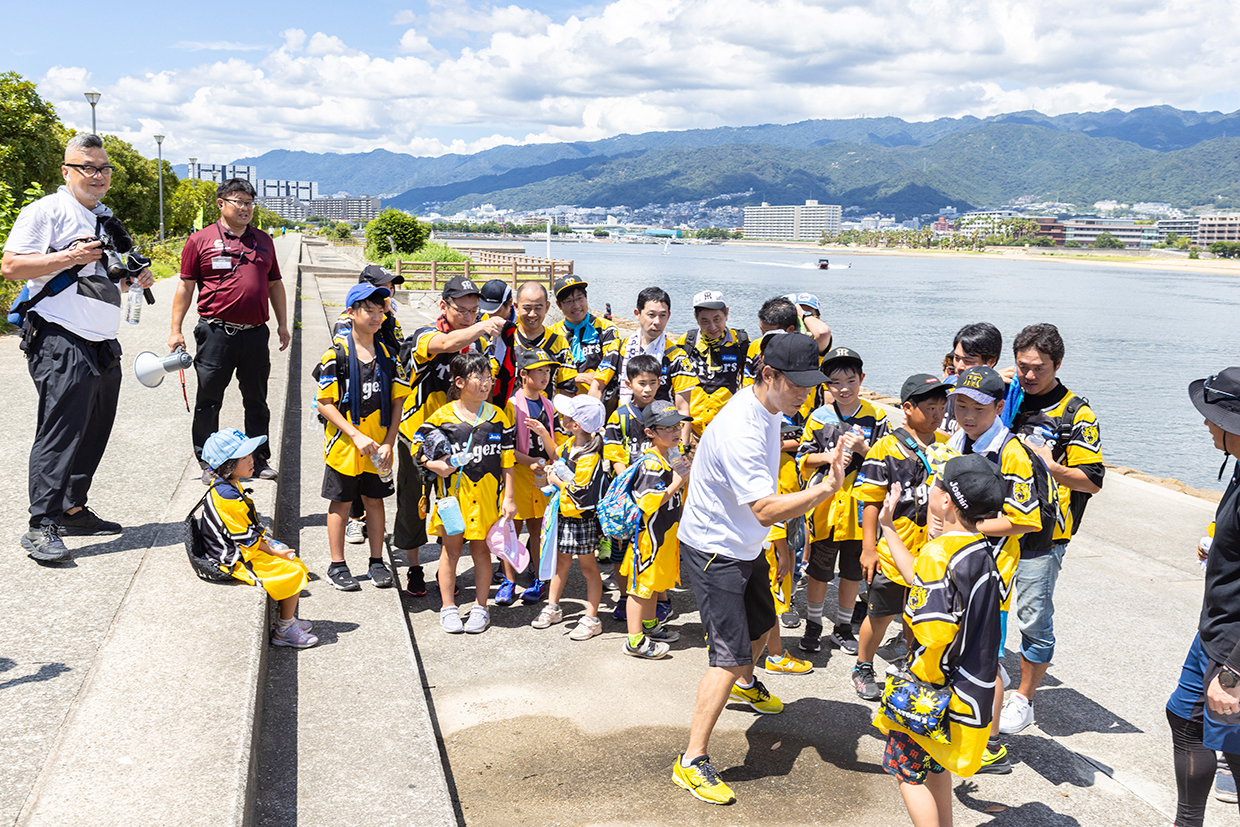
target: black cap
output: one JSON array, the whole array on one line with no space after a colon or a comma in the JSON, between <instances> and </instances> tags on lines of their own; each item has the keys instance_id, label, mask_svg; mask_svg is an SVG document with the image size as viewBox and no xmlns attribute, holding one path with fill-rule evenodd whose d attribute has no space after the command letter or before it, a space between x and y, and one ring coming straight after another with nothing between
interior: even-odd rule
<instances>
[{"instance_id":1,"label":"black cap","mask_svg":"<svg viewBox=\"0 0 1240 827\"><path fill-rule=\"evenodd\" d=\"M674 404L666 400L655 400L645 407L642 412L642 425L646 428L675 425L685 421L692 421L692 417L684 415L677 410Z\"/></svg>"},{"instance_id":2,"label":"black cap","mask_svg":"<svg viewBox=\"0 0 1240 827\"><path fill-rule=\"evenodd\" d=\"M570 275L556 279L554 287L554 291L557 301L561 299L563 293L571 289L578 288L584 289L588 287L588 282L575 275Z\"/></svg>"},{"instance_id":3,"label":"black cap","mask_svg":"<svg viewBox=\"0 0 1240 827\"><path fill-rule=\"evenodd\" d=\"M1240 434L1240 367L1229 367L1209 377L1192 382L1189 387L1190 398L1194 405L1205 418L1228 433Z\"/></svg>"},{"instance_id":4,"label":"black cap","mask_svg":"<svg viewBox=\"0 0 1240 827\"><path fill-rule=\"evenodd\" d=\"M859 354L855 351L846 347L836 347L823 356L821 365L823 373L828 373L835 368L847 365L855 366L858 371L862 370L863 362Z\"/></svg>"},{"instance_id":5,"label":"black cap","mask_svg":"<svg viewBox=\"0 0 1240 827\"><path fill-rule=\"evenodd\" d=\"M517 362L519 369L525 370L529 370L544 366L557 367L561 364L551 356L544 350L539 348L521 350Z\"/></svg>"},{"instance_id":6,"label":"black cap","mask_svg":"<svg viewBox=\"0 0 1240 827\"><path fill-rule=\"evenodd\" d=\"M403 276L394 274L390 271L378 265L370 264L363 268L359 276L359 283L367 282L373 284L381 286L389 284L399 285L404 283L405 280Z\"/></svg>"},{"instance_id":7,"label":"black cap","mask_svg":"<svg viewBox=\"0 0 1240 827\"><path fill-rule=\"evenodd\" d=\"M972 522L1001 510L1004 500L1004 487L995 463L980 454L975 453L952 458L944 466L939 476L938 483L948 494L952 502L965 518Z\"/></svg>"},{"instance_id":8,"label":"black cap","mask_svg":"<svg viewBox=\"0 0 1240 827\"><path fill-rule=\"evenodd\" d=\"M495 313L511 296L511 288L509 284L500 279L492 279L484 284L480 291L479 310L486 313Z\"/></svg>"},{"instance_id":9,"label":"black cap","mask_svg":"<svg viewBox=\"0 0 1240 827\"><path fill-rule=\"evenodd\" d=\"M948 388L939 378L930 374L915 374L906 379L901 391L901 403L931 395L936 393L940 393L946 396Z\"/></svg>"},{"instance_id":10,"label":"black cap","mask_svg":"<svg viewBox=\"0 0 1240 827\"><path fill-rule=\"evenodd\" d=\"M957 375L956 387L949 392L953 395L962 394L981 404L991 404L1004 398L1007 388L1006 384L1001 376L993 368L986 366L974 366Z\"/></svg>"},{"instance_id":11,"label":"black cap","mask_svg":"<svg viewBox=\"0 0 1240 827\"><path fill-rule=\"evenodd\" d=\"M811 387L824 383L827 377L818 369L819 357L817 345L811 337L800 333L786 333L770 337L764 343L762 353L763 363L783 373L793 384L803 387Z\"/></svg>"},{"instance_id":12,"label":"black cap","mask_svg":"<svg viewBox=\"0 0 1240 827\"><path fill-rule=\"evenodd\" d=\"M476 285L474 281L463 276L454 276L445 284L442 294L443 299L453 299L470 295L481 295L481 291Z\"/></svg>"}]
</instances>

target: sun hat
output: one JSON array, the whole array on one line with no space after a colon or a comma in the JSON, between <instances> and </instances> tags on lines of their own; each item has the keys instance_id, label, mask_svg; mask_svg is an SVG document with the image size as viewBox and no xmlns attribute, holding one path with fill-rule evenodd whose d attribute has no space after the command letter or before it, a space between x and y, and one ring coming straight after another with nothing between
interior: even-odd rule
<instances>
[{"instance_id":1,"label":"sun hat","mask_svg":"<svg viewBox=\"0 0 1240 827\"><path fill-rule=\"evenodd\" d=\"M261 445L267 441L267 435L262 435L251 438L238 429L223 429L206 438L202 452L202 459L214 470L230 460L237 459L252 454Z\"/></svg>"}]
</instances>

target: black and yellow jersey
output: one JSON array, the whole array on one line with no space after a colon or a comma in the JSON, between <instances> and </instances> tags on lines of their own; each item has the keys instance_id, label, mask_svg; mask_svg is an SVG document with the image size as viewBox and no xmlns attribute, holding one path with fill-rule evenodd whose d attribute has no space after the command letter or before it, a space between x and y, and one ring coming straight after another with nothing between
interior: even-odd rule
<instances>
[{"instance_id":1,"label":"black and yellow jersey","mask_svg":"<svg viewBox=\"0 0 1240 827\"><path fill-rule=\"evenodd\" d=\"M603 488L608 477L603 459L601 439L592 448L584 451L577 451L570 441L562 446L559 451L560 458L564 459L573 475L571 482L560 490L560 515L569 517L581 518L593 513L603 492Z\"/></svg>"},{"instance_id":2,"label":"black and yellow jersey","mask_svg":"<svg viewBox=\"0 0 1240 827\"><path fill-rule=\"evenodd\" d=\"M798 454L798 461L802 478L808 481L818 470L804 465L806 457L812 454L832 451L840 438L855 427L871 447L888 433L889 423L883 410L862 399L857 410L850 417L842 417L834 402L821 406L812 413L805 425ZM853 486L866 457L860 453L854 453L845 470L844 482L839 492L813 510L807 517L807 541L829 540L861 540L861 502L854 497Z\"/></svg>"},{"instance_id":3,"label":"black and yellow jersey","mask_svg":"<svg viewBox=\"0 0 1240 827\"><path fill-rule=\"evenodd\" d=\"M254 504L241 488L230 481L214 482L205 499L202 518L204 530L202 534L208 556L215 562L227 568L248 558L257 550L264 535Z\"/></svg>"},{"instance_id":4,"label":"black and yellow jersey","mask_svg":"<svg viewBox=\"0 0 1240 827\"><path fill-rule=\"evenodd\" d=\"M660 383L655 399L674 402L677 394L692 390L697 386L698 380L688 356L682 347L675 343L674 337L667 335L665 339L665 345L661 360ZM636 348L640 335L640 331L631 335L619 346L618 375L621 375L629 357L637 354ZM622 401L627 402L631 396L622 388L620 397Z\"/></svg>"},{"instance_id":5,"label":"black and yellow jersey","mask_svg":"<svg viewBox=\"0 0 1240 827\"><path fill-rule=\"evenodd\" d=\"M660 502L673 479L672 465L655 450L651 449L644 452L639 459L640 467L634 476L632 491L634 500L641 512L635 555L637 566L636 573L640 574L660 556L678 559L679 547L677 530L683 506L683 486L664 502Z\"/></svg>"},{"instance_id":6,"label":"black and yellow jersey","mask_svg":"<svg viewBox=\"0 0 1240 827\"><path fill-rule=\"evenodd\" d=\"M777 493L782 494L790 493L800 490L803 486L800 476L795 452L781 451L779 461L777 484ZM778 521L771 526L766 539L770 542L787 537L787 526L786 521Z\"/></svg>"},{"instance_id":7,"label":"black and yellow jersey","mask_svg":"<svg viewBox=\"0 0 1240 827\"><path fill-rule=\"evenodd\" d=\"M504 470L514 466L514 429L502 410L489 403L484 403L479 415L463 417L452 402L439 407L418 429L423 435L431 429L437 429L446 437L452 454L469 449L470 459L459 471L436 480L437 497L456 496L466 525L465 539L484 539L487 531L499 517L504 481ZM437 517L432 520L432 532L443 533Z\"/></svg>"},{"instance_id":8,"label":"black and yellow jersey","mask_svg":"<svg viewBox=\"0 0 1240 827\"><path fill-rule=\"evenodd\" d=\"M794 424L801 426L806 425L814 411L823 405L828 404L831 398L827 385L823 383L815 387L807 396L801 407L791 418ZM742 387L752 385L755 380L758 362L761 352L761 339L750 341L741 384Z\"/></svg>"},{"instance_id":9,"label":"black and yellow jersey","mask_svg":"<svg viewBox=\"0 0 1240 827\"><path fill-rule=\"evenodd\" d=\"M505 416L514 428L514 447L520 451L519 431L517 424L515 404L522 404L528 419L532 406L537 412L537 418L549 432L554 433L554 420L555 414L549 399L545 404L540 400L530 400L520 392L508 400L504 408ZM533 432L529 432L529 451L522 452L533 458L550 461L552 457L551 452L556 446L544 446L542 438Z\"/></svg>"},{"instance_id":10,"label":"black and yellow jersey","mask_svg":"<svg viewBox=\"0 0 1240 827\"><path fill-rule=\"evenodd\" d=\"M541 334L533 339L527 339L518 327L514 333L515 362L519 364L521 354L527 350L541 349L547 352L559 365L554 371L547 390L548 396L558 392L574 396L578 390L575 378L577 372L570 347L565 337L551 328L544 328Z\"/></svg>"},{"instance_id":11,"label":"black and yellow jersey","mask_svg":"<svg viewBox=\"0 0 1240 827\"><path fill-rule=\"evenodd\" d=\"M616 369L620 340L616 327L612 322L589 313L578 331L570 328L564 318L549 327L549 332L563 338L569 344L570 363L578 373L593 372L606 383L603 398L605 403L618 396L618 384L616 380ZM586 393L589 389L589 384L576 382L576 393Z\"/></svg>"},{"instance_id":12,"label":"black and yellow jersey","mask_svg":"<svg viewBox=\"0 0 1240 827\"><path fill-rule=\"evenodd\" d=\"M402 366L410 391L406 397L399 430L404 437L411 440L421 424L448 401L448 392L451 386L450 365L453 358L461 352L487 352L487 343L475 341L461 351L432 354L429 350L430 343L434 338L445 334L434 325L419 327L405 342L402 352Z\"/></svg>"},{"instance_id":13,"label":"black and yellow jersey","mask_svg":"<svg viewBox=\"0 0 1240 827\"><path fill-rule=\"evenodd\" d=\"M379 331L376 335L384 344L390 353L398 354L404 337L402 327L394 313L387 311ZM351 328L351 321L345 309L337 318L333 325L332 336L336 337L342 335L344 331Z\"/></svg>"},{"instance_id":14,"label":"black and yellow jersey","mask_svg":"<svg viewBox=\"0 0 1240 827\"><path fill-rule=\"evenodd\" d=\"M628 466L650 447L651 443L645 433L640 411L633 404L629 403L621 406L610 415L604 429L604 443L603 456L607 463L619 463Z\"/></svg>"},{"instance_id":15,"label":"black and yellow jersey","mask_svg":"<svg viewBox=\"0 0 1240 827\"><path fill-rule=\"evenodd\" d=\"M900 483L901 493L893 514L893 524L904 545L915 558L926 541L930 469L906 439L913 439L906 430L901 428L883 436L871 447L854 482L853 490L855 498L863 505L869 503L882 505L892 484ZM895 565L885 539L880 536L876 548L882 573L889 579L901 585L908 586ZM935 444L944 444L947 440L946 436L935 433Z\"/></svg>"},{"instance_id":16,"label":"black and yellow jersey","mask_svg":"<svg viewBox=\"0 0 1240 827\"><path fill-rule=\"evenodd\" d=\"M730 329L719 341L710 344L698 330L690 330L676 342L685 352L692 366L699 385L691 391L692 429L700 436L706 426L726 403L742 386L750 342L745 330Z\"/></svg>"},{"instance_id":17,"label":"black and yellow jersey","mask_svg":"<svg viewBox=\"0 0 1240 827\"><path fill-rule=\"evenodd\" d=\"M348 386L354 384L346 380L344 389L338 380L337 347L348 359L350 338L347 328L345 335L338 336L320 360L317 399L330 402L366 436L381 444L387 437L387 428L382 425L385 407L389 410L393 400L408 398L411 389L398 375L389 379L389 393L385 394L379 364L380 360L387 360L392 373L396 372L394 359L380 339L375 338L376 358L370 362L358 363L360 370L360 421L354 421L347 394ZM375 471L372 461L357 450L351 438L328 421L325 426L324 451L327 465L346 476L356 477L363 473Z\"/></svg>"},{"instance_id":18,"label":"black and yellow jersey","mask_svg":"<svg viewBox=\"0 0 1240 827\"><path fill-rule=\"evenodd\" d=\"M1050 393L1036 397L1026 394L1011 427L1013 433L1025 436L1039 430L1045 435L1055 461L1063 465L1080 469L1097 485L1101 485L1105 472L1101 448L1100 426L1089 404L1060 384ZM1059 517L1053 535L1054 542L1067 542L1078 528L1090 494L1070 490L1067 486L1058 485ZM1064 421L1070 414L1071 422Z\"/></svg>"},{"instance_id":19,"label":"black and yellow jersey","mask_svg":"<svg viewBox=\"0 0 1240 827\"><path fill-rule=\"evenodd\" d=\"M1000 641L1000 584L989 542L980 535L952 532L928 541L916 560L914 582L910 589L904 616L916 639L916 647L911 656L910 670L919 680L952 689L947 713L949 744L910 732L911 737L949 772L965 777L977 773L991 726ZM883 714L881 707L874 724L885 733L906 730Z\"/></svg>"}]
</instances>

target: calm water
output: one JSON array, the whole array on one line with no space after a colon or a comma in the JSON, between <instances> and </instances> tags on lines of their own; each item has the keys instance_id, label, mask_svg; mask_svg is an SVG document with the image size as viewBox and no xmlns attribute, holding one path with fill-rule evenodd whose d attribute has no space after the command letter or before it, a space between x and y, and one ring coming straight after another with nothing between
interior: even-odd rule
<instances>
[{"instance_id":1,"label":"calm water","mask_svg":"<svg viewBox=\"0 0 1240 827\"><path fill-rule=\"evenodd\" d=\"M1100 421L1107 460L1204 488L1223 489L1215 479L1221 459L1186 392L1188 382L1240 361L1230 330L1240 314L1240 279L1228 275L1194 274L1060 262L829 255L834 266L852 263L851 269L816 270L817 253L718 246L672 245L664 255L662 245L553 244L552 256L575 260L575 272L590 282L591 307L598 313L610 301L615 315L631 315L638 290L651 284L665 288L674 300L669 331L692 327L692 294L709 287L726 293L732 326L757 334L757 309L769 297L790 292L813 291L823 303L823 317L832 327L835 344L853 348L865 358L866 386L894 396L909 373L937 373L956 331L967 322L990 321L1004 333L1005 356L999 366L1011 365L1010 341L1023 326L1041 321L1056 324L1065 340L1066 354L1059 376L1075 392L1088 398ZM529 244L530 255L545 255L545 244Z\"/></svg>"}]
</instances>

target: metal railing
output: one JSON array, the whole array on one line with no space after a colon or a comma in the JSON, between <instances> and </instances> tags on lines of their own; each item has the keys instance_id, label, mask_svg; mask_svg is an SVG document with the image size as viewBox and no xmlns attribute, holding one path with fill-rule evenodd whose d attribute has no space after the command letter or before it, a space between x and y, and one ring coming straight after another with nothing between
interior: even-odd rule
<instances>
[{"instance_id":1,"label":"metal railing","mask_svg":"<svg viewBox=\"0 0 1240 827\"><path fill-rule=\"evenodd\" d=\"M549 289L553 288L556 279L573 274L573 261L470 249L460 251L471 256L471 260L463 262L417 261L395 261L394 272L405 279L404 288L439 290L444 282L458 275L477 281L496 279L508 281L515 290L519 282L534 281L546 283Z\"/></svg>"}]
</instances>

